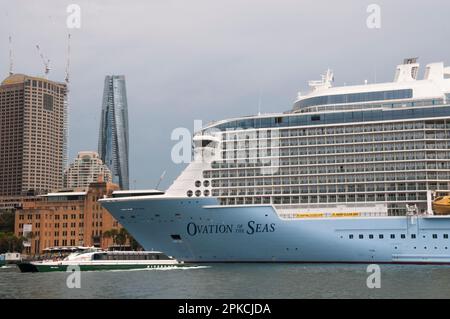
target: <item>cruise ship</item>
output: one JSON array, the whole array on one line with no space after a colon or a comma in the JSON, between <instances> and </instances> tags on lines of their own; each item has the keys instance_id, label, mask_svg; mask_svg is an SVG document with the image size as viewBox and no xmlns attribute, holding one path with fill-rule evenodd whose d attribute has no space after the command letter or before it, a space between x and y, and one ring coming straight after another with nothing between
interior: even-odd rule
<instances>
[{"instance_id":1,"label":"cruise ship","mask_svg":"<svg viewBox=\"0 0 450 319\"><path fill-rule=\"evenodd\" d=\"M166 191L142 196L106 198L99 201L134 237L147 250L159 250L186 262L299 262L342 263L450 263L450 210L446 208L450 186L450 68L441 63L428 63L420 79L417 58L408 58L396 67L394 80L390 82L334 87L333 73L329 70L318 80L309 82L310 90L304 94L299 93L290 111L277 114L261 114L212 122L193 135L192 161ZM434 198L439 198L439 215L433 211Z\"/></svg>"}]
</instances>

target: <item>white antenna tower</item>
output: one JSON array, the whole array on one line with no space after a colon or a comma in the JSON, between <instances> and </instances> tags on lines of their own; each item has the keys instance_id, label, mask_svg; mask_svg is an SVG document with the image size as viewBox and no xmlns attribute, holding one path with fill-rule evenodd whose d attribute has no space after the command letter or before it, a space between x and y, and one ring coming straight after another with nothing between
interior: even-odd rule
<instances>
[{"instance_id":1,"label":"white antenna tower","mask_svg":"<svg viewBox=\"0 0 450 319\"><path fill-rule=\"evenodd\" d=\"M9 74L10 76L13 75L13 56L12 41L12 37L10 34L9 39Z\"/></svg>"},{"instance_id":2,"label":"white antenna tower","mask_svg":"<svg viewBox=\"0 0 450 319\"><path fill-rule=\"evenodd\" d=\"M39 44L37 44L36 47L43 63L44 65L44 70L45 78L48 78L48 75L51 69L49 66L50 60L46 58L42 52L41 51Z\"/></svg>"}]
</instances>

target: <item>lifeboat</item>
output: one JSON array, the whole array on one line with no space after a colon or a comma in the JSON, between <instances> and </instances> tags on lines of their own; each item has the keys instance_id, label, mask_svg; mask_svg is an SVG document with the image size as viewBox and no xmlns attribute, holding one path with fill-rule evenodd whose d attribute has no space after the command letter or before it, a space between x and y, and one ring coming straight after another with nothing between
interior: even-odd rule
<instances>
[{"instance_id":1,"label":"lifeboat","mask_svg":"<svg viewBox=\"0 0 450 319\"><path fill-rule=\"evenodd\" d=\"M450 196L441 196L436 198L435 198L432 203L432 208L435 215L450 215Z\"/></svg>"}]
</instances>

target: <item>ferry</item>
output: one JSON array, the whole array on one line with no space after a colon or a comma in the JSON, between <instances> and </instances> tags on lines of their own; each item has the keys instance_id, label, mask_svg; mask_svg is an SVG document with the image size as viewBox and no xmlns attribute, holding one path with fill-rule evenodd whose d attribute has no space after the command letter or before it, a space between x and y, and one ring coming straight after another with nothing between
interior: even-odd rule
<instances>
[{"instance_id":1,"label":"ferry","mask_svg":"<svg viewBox=\"0 0 450 319\"><path fill-rule=\"evenodd\" d=\"M101 199L101 203L145 249L151 247L165 252L180 260L192 262L275 262L364 263L425 263L450 264L450 213L448 197L450 193L450 68L442 62L428 64L420 76L418 58L408 58L397 66L392 82L335 86L333 73L330 69L319 80L309 81L309 91L299 93L290 110L282 113L252 115L212 122L193 135L193 159L180 175L164 193Z\"/></svg>"},{"instance_id":2,"label":"ferry","mask_svg":"<svg viewBox=\"0 0 450 319\"><path fill-rule=\"evenodd\" d=\"M21 262L22 258L20 253L3 253L5 254L0 254L0 267L5 266L9 264L16 264L20 262Z\"/></svg>"},{"instance_id":3,"label":"ferry","mask_svg":"<svg viewBox=\"0 0 450 319\"><path fill-rule=\"evenodd\" d=\"M94 251L77 252L71 254L62 260L49 260L19 263L18 266L21 272L43 272L66 271L76 271L121 270L160 268L186 266L181 262L158 251L108 251L92 250Z\"/></svg>"}]
</instances>

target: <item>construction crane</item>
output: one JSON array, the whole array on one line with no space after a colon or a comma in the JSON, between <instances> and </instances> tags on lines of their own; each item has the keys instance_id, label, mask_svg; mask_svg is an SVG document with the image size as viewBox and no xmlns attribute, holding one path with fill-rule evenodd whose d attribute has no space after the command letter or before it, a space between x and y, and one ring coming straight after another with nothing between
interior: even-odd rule
<instances>
[{"instance_id":1,"label":"construction crane","mask_svg":"<svg viewBox=\"0 0 450 319\"><path fill-rule=\"evenodd\" d=\"M70 44L71 36L69 32L68 36L67 49L67 58L66 62L65 77L65 83L68 85L70 81L69 75L70 61Z\"/></svg>"},{"instance_id":2,"label":"construction crane","mask_svg":"<svg viewBox=\"0 0 450 319\"><path fill-rule=\"evenodd\" d=\"M13 75L13 56L12 41L12 37L10 34L9 39L9 74L10 76Z\"/></svg>"},{"instance_id":3,"label":"construction crane","mask_svg":"<svg viewBox=\"0 0 450 319\"><path fill-rule=\"evenodd\" d=\"M71 37L70 32L68 35L66 65L65 72L65 76L64 80L66 84L66 92L64 100L64 109L63 128L64 132L63 133L63 171L67 167L68 161L68 152L69 144L68 146L69 140L68 141L69 129L69 86L70 78L69 74L70 60L70 41Z\"/></svg>"},{"instance_id":4,"label":"construction crane","mask_svg":"<svg viewBox=\"0 0 450 319\"><path fill-rule=\"evenodd\" d=\"M41 50L39 45L37 43L36 47L44 65L44 70L45 78L48 78L48 75L51 69L49 66L50 60L45 57Z\"/></svg>"}]
</instances>

